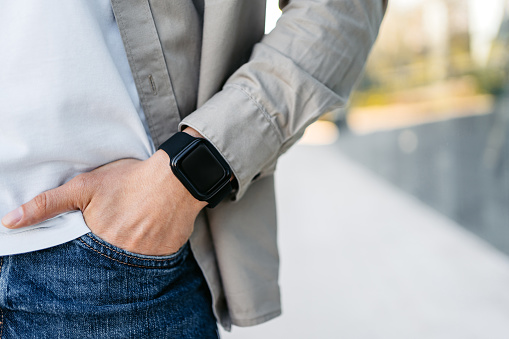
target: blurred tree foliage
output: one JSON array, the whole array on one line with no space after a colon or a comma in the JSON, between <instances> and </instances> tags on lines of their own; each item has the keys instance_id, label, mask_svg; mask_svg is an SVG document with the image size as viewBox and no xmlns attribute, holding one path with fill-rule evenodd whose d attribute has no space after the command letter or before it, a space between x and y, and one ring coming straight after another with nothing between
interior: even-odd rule
<instances>
[{"instance_id":1,"label":"blurred tree foliage","mask_svg":"<svg viewBox=\"0 0 509 339\"><path fill-rule=\"evenodd\" d=\"M425 26L425 5L409 13L390 13L391 17L386 21L367 65L365 73L351 99L351 106L380 106L393 104L395 100L400 100L405 96L396 94L422 88L437 87L444 88L443 84L454 84L449 90L441 91L423 90L435 96L457 96L487 94L498 95L507 82L509 54L508 49L509 25L505 20L501 27L499 34L493 45L487 65L480 65L472 56L471 38L467 21L464 14L466 6L464 1L451 1L448 8L449 22L443 35L443 41L433 40ZM457 82L465 81L466 86L458 86ZM463 89L470 87L469 93Z\"/></svg>"}]
</instances>

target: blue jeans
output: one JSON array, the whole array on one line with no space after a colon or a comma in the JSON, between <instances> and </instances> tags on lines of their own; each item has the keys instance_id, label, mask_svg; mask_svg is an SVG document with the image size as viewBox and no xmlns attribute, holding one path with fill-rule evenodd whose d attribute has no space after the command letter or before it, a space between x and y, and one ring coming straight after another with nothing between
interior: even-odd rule
<instances>
[{"instance_id":1,"label":"blue jeans","mask_svg":"<svg viewBox=\"0 0 509 339\"><path fill-rule=\"evenodd\" d=\"M48 249L25 254L0 257L0 339L23 338L198 338L218 338L217 326L211 307L211 296L203 276L192 254L189 244L184 245L176 254L163 257L137 255L117 248L90 233L73 241Z\"/></svg>"}]
</instances>

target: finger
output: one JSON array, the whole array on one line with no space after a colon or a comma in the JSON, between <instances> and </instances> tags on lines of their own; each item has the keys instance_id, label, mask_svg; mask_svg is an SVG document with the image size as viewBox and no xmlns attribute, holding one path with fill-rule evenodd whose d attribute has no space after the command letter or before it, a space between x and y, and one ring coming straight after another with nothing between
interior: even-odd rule
<instances>
[{"instance_id":1,"label":"finger","mask_svg":"<svg viewBox=\"0 0 509 339\"><path fill-rule=\"evenodd\" d=\"M88 188L82 177L76 177L67 183L59 187L41 193L28 202L22 205L2 218L2 223L5 227L13 229L24 227L36 224L65 212L79 209L88 204Z\"/></svg>"}]
</instances>

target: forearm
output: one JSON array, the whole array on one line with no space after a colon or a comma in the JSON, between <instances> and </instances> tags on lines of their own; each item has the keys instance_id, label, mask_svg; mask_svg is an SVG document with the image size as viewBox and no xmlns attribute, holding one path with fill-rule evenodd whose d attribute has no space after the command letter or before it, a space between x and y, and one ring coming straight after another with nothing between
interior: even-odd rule
<instances>
[{"instance_id":1,"label":"forearm","mask_svg":"<svg viewBox=\"0 0 509 339\"><path fill-rule=\"evenodd\" d=\"M325 113L344 106L355 83L362 72L367 57L377 35L384 11L382 0L318 0L314 1L294 0L285 8L276 28L255 46L250 61L230 77L222 91L181 122L180 127L191 126L215 145L231 166L240 186L236 198L240 198L254 178L270 174L274 171L278 157L297 141L306 127Z\"/></svg>"}]
</instances>

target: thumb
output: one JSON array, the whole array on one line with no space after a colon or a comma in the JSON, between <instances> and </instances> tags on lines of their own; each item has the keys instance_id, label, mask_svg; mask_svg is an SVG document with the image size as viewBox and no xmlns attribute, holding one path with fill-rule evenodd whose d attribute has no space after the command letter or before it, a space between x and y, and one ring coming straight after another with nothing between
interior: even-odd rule
<instances>
[{"instance_id":1,"label":"thumb","mask_svg":"<svg viewBox=\"0 0 509 339\"><path fill-rule=\"evenodd\" d=\"M11 229L15 229L32 225L42 222L65 212L80 209L84 206L88 205L88 190L82 176L80 175L61 186L41 193L28 202L15 209L3 217L1 221L4 226Z\"/></svg>"}]
</instances>

